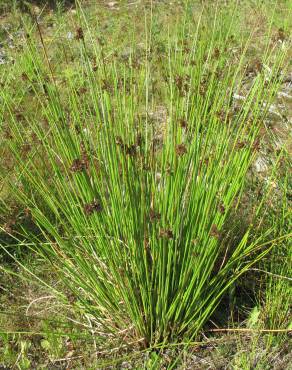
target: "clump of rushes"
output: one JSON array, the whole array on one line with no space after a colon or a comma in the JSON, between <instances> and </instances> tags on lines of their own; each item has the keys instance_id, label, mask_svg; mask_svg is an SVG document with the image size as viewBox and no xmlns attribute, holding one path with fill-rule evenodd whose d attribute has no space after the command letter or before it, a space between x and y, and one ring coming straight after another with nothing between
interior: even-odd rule
<instances>
[{"instance_id":1,"label":"clump of rushes","mask_svg":"<svg viewBox=\"0 0 292 370\"><path fill-rule=\"evenodd\" d=\"M148 347L164 342L189 339L196 337L215 309L229 286L268 250L271 243L266 245L271 229L252 237L260 217L256 211L257 218L231 243L225 226L231 213L236 214L247 173L259 142L258 133L272 98L279 84L278 76L284 56L284 49L266 47L262 64L270 67L268 76L263 68L256 71L248 92L239 105L233 96L241 91L245 76L245 53L249 44L239 45L240 53L234 54L229 51L230 30L234 27L226 17L218 13L210 27L198 26L195 32L189 17L185 18L164 49L158 59L163 64L161 82L153 88L152 72L157 73L157 61L151 53L151 28L147 31L145 55L136 69L115 59L104 63L103 46L85 43L82 28L77 28L75 41L80 50L80 74L86 77L86 93L81 96L70 75L65 82L70 95L64 103L57 76L53 76L46 95L41 93L46 68L53 73L57 73L44 62L30 37L28 42L25 60L17 62L12 68L14 73L20 62L30 66L35 92L47 125L40 124L40 120L33 117L27 123L28 127L40 140L40 145L30 148L29 157L24 158L21 152L25 143L12 108L13 101L1 91L3 106L13 138L10 142L10 148L19 169L18 185L12 184L19 198L31 211L32 216L49 243L39 243L36 249L56 267L84 310L99 324L116 334L121 333L125 341ZM164 106L165 118L157 117L158 107ZM94 71L88 50L94 50ZM180 46L188 38L188 49ZM160 142L158 149L154 150L154 142ZM110 83L111 89L103 88Z\"/></svg>"}]
</instances>

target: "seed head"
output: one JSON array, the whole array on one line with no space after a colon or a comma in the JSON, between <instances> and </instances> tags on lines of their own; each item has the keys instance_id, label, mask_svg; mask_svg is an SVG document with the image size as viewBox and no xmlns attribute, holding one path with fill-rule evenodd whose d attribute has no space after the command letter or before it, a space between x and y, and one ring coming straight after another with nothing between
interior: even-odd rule
<instances>
[{"instance_id":1,"label":"seed head","mask_svg":"<svg viewBox=\"0 0 292 370\"><path fill-rule=\"evenodd\" d=\"M80 27L79 26L76 30L76 34L75 36L76 40L84 40L84 36L83 29Z\"/></svg>"},{"instance_id":2,"label":"seed head","mask_svg":"<svg viewBox=\"0 0 292 370\"><path fill-rule=\"evenodd\" d=\"M158 212L157 212L152 208L151 207L149 215L150 217L150 221L153 222L157 220L160 220L161 216L162 215Z\"/></svg>"},{"instance_id":3,"label":"seed head","mask_svg":"<svg viewBox=\"0 0 292 370\"><path fill-rule=\"evenodd\" d=\"M238 141L235 146L237 149L241 149L245 147L246 145L246 143L242 141Z\"/></svg>"},{"instance_id":4,"label":"seed head","mask_svg":"<svg viewBox=\"0 0 292 370\"><path fill-rule=\"evenodd\" d=\"M187 150L185 145L184 144L181 144L177 145L175 150L177 155L180 156L182 156L187 153Z\"/></svg>"},{"instance_id":5,"label":"seed head","mask_svg":"<svg viewBox=\"0 0 292 370\"><path fill-rule=\"evenodd\" d=\"M88 157L82 156L82 158L80 159L74 159L71 166L70 165L70 169L73 173L76 172L80 172L84 170L87 170L89 166L89 161Z\"/></svg>"},{"instance_id":6,"label":"seed head","mask_svg":"<svg viewBox=\"0 0 292 370\"><path fill-rule=\"evenodd\" d=\"M216 60L217 59L220 57L220 52L219 48L216 47L214 50L213 56Z\"/></svg>"},{"instance_id":7,"label":"seed head","mask_svg":"<svg viewBox=\"0 0 292 370\"><path fill-rule=\"evenodd\" d=\"M172 230L170 229L161 229L159 235L160 238L171 239L173 239L174 236Z\"/></svg>"},{"instance_id":8,"label":"seed head","mask_svg":"<svg viewBox=\"0 0 292 370\"><path fill-rule=\"evenodd\" d=\"M135 156L136 152L136 144L133 144L129 145L125 144L120 136L117 136L116 139L116 144L124 151L126 155L133 156Z\"/></svg>"},{"instance_id":9,"label":"seed head","mask_svg":"<svg viewBox=\"0 0 292 370\"><path fill-rule=\"evenodd\" d=\"M278 40L283 42L286 38L286 36L283 28L279 28L277 38Z\"/></svg>"},{"instance_id":10,"label":"seed head","mask_svg":"<svg viewBox=\"0 0 292 370\"><path fill-rule=\"evenodd\" d=\"M225 212L225 207L223 203L224 202L220 202L218 206L218 211L222 214L226 213Z\"/></svg>"},{"instance_id":11,"label":"seed head","mask_svg":"<svg viewBox=\"0 0 292 370\"><path fill-rule=\"evenodd\" d=\"M184 129L187 129L188 128L188 124L186 120L182 118L179 120L180 127Z\"/></svg>"},{"instance_id":12,"label":"seed head","mask_svg":"<svg viewBox=\"0 0 292 370\"><path fill-rule=\"evenodd\" d=\"M102 211L102 206L100 202L96 200L93 201L93 202L85 204L83 208L85 214L87 215L91 215L95 212L99 212Z\"/></svg>"},{"instance_id":13,"label":"seed head","mask_svg":"<svg viewBox=\"0 0 292 370\"><path fill-rule=\"evenodd\" d=\"M252 149L256 151L259 151L260 149L260 140L258 137L253 144Z\"/></svg>"},{"instance_id":14,"label":"seed head","mask_svg":"<svg viewBox=\"0 0 292 370\"><path fill-rule=\"evenodd\" d=\"M24 143L21 147L21 153L24 158L26 158L27 154L31 151L32 148L30 143Z\"/></svg>"},{"instance_id":15,"label":"seed head","mask_svg":"<svg viewBox=\"0 0 292 370\"><path fill-rule=\"evenodd\" d=\"M21 75L21 79L24 81L30 80L29 79L27 73L23 72Z\"/></svg>"},{"instance_id":16,"label":"seed head","mask_svg":"<svg viewBox=\"0 0 292 370\"><path fill-rule=\"evenodd\" d=\"M220 237L220 232L218 228L215 224L213 224L210 230L210 236L211 236L217 239Z\"/></svg>"}]
</instances>

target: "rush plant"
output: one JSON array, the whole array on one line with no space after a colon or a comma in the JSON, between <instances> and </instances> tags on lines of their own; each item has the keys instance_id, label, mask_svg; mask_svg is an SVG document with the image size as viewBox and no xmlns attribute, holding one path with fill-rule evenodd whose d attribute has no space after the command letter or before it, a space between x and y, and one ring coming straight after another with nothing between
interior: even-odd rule
<instances>
[{"instance_id":1,"label":"rush plant","mask_svg":"<svg viewBox=\"0 0 292 370\"><path fill-rule=\"evenodd\" d=\"M259 232L262 202L253 210L248 221L239 230L231 227L232 219L241 217L242 194L249 169L260 144L259 132L280 80L279 73L285 53L285 49L267 44L262 60L246 67L249 41L243 42L232 33L236 28L231 19L218 11L211 22L205 23L203 15L195 23L188 13L168 36L167 40L158 40L159 34L153 32L146 16L145 41L140 52L130 51L126 61L108 50L101 40L97 44L85 23L77 28L74 42L80 51L78 62L63 79L59 75L57 66L53 64L39 26L35 24L28 39L23 59L17 62L6 82L11 83L11 76L21 76L22 83L27 84L38 109L20 125L15 110L15 98L5 90L1 90L2 113L9 122L9 136L6 141L19 175L11 179L11 186L28 214L43 234L33 237L35 250L48 260L66 283L74 302L88 314L96 324L123 338L128 343L140 343L144 348L164 342L195 338L216 308L225 292L241 274L268 252L273 243L269 238L273 229ZM253 77L247 89L245 79L248 73ZM41 51L34 39L40 36ZM17 104L21 103L25 96L18 96Z\"/></svg>"}]
</instances>

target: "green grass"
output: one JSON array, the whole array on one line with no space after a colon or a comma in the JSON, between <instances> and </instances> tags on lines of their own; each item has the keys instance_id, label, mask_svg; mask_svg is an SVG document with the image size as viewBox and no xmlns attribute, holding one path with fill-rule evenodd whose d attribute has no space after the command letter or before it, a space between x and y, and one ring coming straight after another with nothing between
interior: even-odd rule
<instances>
[{"instance_id":1,"label":"green grass","mask_svg":"<svg viewBox=\"0 0 292 370\"><path fill-rule=\"evenodd\" d=\"M58 26L45 32L43 23L33 23L26 15L19 18L26 31L24 46L1 80L2 152L8 160L2 164L2 186L3 232L2 250L23 269L15 276L30 273L60 304L60 311L69 306L82 322L89 320L91 328L86 335L94 334L95 347L103 347L98 332L106 333L105 358L112 356L109 347L128 348L130 357L142 350L161 350L161 356L153 353L148 365L158 369L160 358L165 358L164 348L200 340L203 331L209 329L228 295L232 298L236 281L249 271L270 269L272 274L289 276L289 263L279 270L273 262L281 245L286 245L290 230L285 223L291 212L287 202L280 205L274 215L270 208L271 195L278 178L278 167L284 151L277 155L269 180L261 183L261 197L255 196L260 187L255 186L251 168L261 146L270 107L282 82L281 74L287 67L287 46L274 38L281 37L268 18L256 47L257 29L243 29L247 8L217 6L211 15L208 5L194 11L191 3L176 7L174 15L167 14L167 7L145 3L143 18L125 30L125 24L139 18L139 10L120 7L116 22L109 18L106 10L96 9L102 16L95 26L86 7L66 17L59 11L55 17ZM289 302L286 295L287 280L276 280L266 273L263 296L259 294L261 328L288 328ZM26 260L14 254L15 243L19 249L40 258L61 283L57 285L38 274ZM29 345L20 341L16 351L11 351L4 336L5 357L21 355L17 361L24 369ZM53 357L62 357L62 342L58 354L49 351L56 346L47 337L57 329L50 327L39 345ZM237 355L233 365L248 369L247 358ZM111 29L111 25L128 35L121 41ZM283 198L288 199L288 179L283 186ZM69 30L75 36L73 40L65 38ZM279 254L289 255L289 246ZM118 345L111 341L112 336L118 340ZM244 99L237 100L236 95L244 95ZM274 222L267 223L267 214ZM228 320L228 313L219 320ZM14 89L16 81L20 88Z\"/></svg>"}]
</instances>

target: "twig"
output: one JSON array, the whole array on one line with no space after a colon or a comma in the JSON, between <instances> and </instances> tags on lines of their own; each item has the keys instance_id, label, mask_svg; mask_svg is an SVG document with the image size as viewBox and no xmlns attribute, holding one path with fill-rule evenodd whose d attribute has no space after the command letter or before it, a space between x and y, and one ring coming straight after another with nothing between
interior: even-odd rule
<instances>
[{"instance_id":1,"label":"twig","mask_svg":"<svg viewBox=\"0 0 292 370\"><path fill-rule=\"evenodd\" d=\"M85 357L81 355L78 356L70 357L61 358L59 359L55 359L51 361L53 363L65 361L69 361Z\"/></svg>"},{"instance_id":2,"label":"twig","mask_svg":"<svg viewBox=\"0 0 292 370\"><path fill-rule=\"evenodd\" d=\"M269 275L279 278L284 279L290 281L292 281L292 278L284 276L277 274L272 273L268 271L263 270L255 268L251 268L250 270L255 271L262 272Z\"/></svg>"},{"instance_id":3,"label":"twig","mask_svg":"<svg viewBox=\"0 0 292 370\"><path fill-rule=\"evenodd\" d=\"M55 297L51 295L49 296L45 296L34 299L28 306L26 310L26 315L28 315L28 312L30 308L35 302L46 299L50 299L55 298Z\"/></svg>"}]
</instances>

